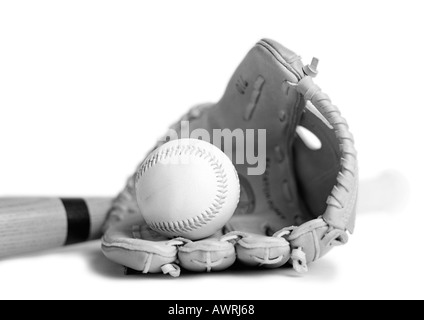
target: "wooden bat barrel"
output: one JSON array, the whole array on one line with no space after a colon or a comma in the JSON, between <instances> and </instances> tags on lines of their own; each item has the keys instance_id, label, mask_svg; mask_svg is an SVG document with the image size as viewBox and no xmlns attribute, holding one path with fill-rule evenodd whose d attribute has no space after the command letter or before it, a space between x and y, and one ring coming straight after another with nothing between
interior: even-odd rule
<instances>
[{"instance_id":1,"label":"wooden bat barrel","mask_svg":"<svg viewBox=\"0 0 424 320\"><path fill-rule=\"evenodd\" d=\"M52 198L0 198L0 258L7 257L44 250L100 238L102 234L102 227L112 203L112 198L76 198L72 199Z\"/></svg>"}]
</instances>

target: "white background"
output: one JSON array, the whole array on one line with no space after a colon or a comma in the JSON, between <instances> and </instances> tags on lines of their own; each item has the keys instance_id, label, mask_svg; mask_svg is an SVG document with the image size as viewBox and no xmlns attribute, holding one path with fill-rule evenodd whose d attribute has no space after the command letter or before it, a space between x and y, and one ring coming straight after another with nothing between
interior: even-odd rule
<instances>
[{"instance_id":1,"label":"white background","mask_svg":"<svg viewBox=\"0 0 424 320\"><path fill-rule=\"evenodd\" d=\"M423 39L424 22L422 1L212 1L85 1L0 1L0 195L41 195L50 196L115 195L124 184L126 178L165 129L192 105L219 99L236 67L250 48L262 37L272 38L300 54L306 64L314 55L321 59L319 76L316 81L341 109L356 137L361 173L361 194L356 232L347 246L335 250L328 256L311 266L309 275L299 276L288 270L192 275L174 279L156 275L136 277L123 277L121 268L107 261L102 255L97 242L35 255L0 261L0 298L126 298L142 299L177 298L233 299L346 298L423 298L424 277L422 187L422 141L424 48Z\"/></svg>"}]
</instances>

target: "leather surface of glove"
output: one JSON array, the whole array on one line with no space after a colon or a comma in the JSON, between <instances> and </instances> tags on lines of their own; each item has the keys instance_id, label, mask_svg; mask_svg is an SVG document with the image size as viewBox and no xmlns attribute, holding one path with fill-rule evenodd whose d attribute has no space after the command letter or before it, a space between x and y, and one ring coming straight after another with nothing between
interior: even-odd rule
<instances>
[{"instance_id":1,"label":"leather surface of glove","mask_svg":"<svg viewBox=\"0 0 424 320\"><path fill-rule=\"evenodd\" d=\"M249 165L234 163L239 176L241 188L240 203L233 217L221 231L209 238L195 241L180 238L168 239L148 228L137 205L134 184L134 176L130 177L125 188L115 200L106 225L102 245L103 252L110 259L129 268L145 273L165 273L178 277L181 268L199 272L219 271L230 267L237 260L251 267L279 268L289 262L297 272L306 272L308 264L319 259L336 246L347 243L348 237L347 232L353 233L358 189L358 169L353 139L345 119L341 117L339 110L312 80L317 74L317 59L305 66L298 55L274 41L265 39L257 43L247 55L235 72L221 100L215 104L204 104L193 108L171 128L177 132L182 132L181 121L188 121L191 131L200 128L205 129L212 135L214 129L246 130L251 129L266 129L266 162L263 174L249 175ZM303 127L314 134L320 143L319 148L311 146L298 129Z\"/></svg>"}]
</instances>

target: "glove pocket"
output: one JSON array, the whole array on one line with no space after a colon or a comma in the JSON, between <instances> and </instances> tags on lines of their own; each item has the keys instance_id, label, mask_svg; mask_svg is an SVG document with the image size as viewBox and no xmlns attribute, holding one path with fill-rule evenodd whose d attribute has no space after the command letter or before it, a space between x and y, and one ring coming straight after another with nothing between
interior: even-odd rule
<instances>
[{"instance_id":1,"label":"glove pocket","mask_svg":"<svg viewBox=\"0 0 424 320\"><path fill-rule=\"evenodd\" d=\"M194 242L190 242L183 246L179 247L178 258L180 265L185 269L190 270L188 271L203 272L220 271L228 268L234 263L236 258L234 245L225 241L221 241L217 239L206 239Z\"/></svg>"},{"instance_id":2,"label":"glove pocket","mask_svg":"<svg viewBox=\"0 0 424 320\"><path fill-rule=\"evenodd\" d=\"M270 237L250 234L245 236L236 244L237 258L246 265L258 267L275 268L279 268L288 262L290 258L290 245L284 238L276 237Z\"/></svg>"}]
</instances>

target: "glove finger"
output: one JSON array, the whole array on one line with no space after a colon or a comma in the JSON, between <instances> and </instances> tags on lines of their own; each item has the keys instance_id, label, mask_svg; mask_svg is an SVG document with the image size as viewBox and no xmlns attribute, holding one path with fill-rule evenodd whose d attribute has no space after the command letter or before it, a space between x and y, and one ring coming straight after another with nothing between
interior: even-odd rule
<instances>
[{"instance_id":1,"label":"glove finger","mask_svg":"<svg viewBox=\"0 0 424 320\"><path fill-rule=\"evenodd\" d=\"M290 244L283 238L274 236L270 237L253 234L246 234L243 238L238 241L236 245L237 257L243 263L250 266L272 268L279 268L288 262L290 258Z\"/></svg>"},{"instance_id":2,"label":"glove finger","mask_svg":"<svg viewBox=\"0 0 424 320\"><path fill-rule=\"evenodd\" d=\"M163 272L163 267L169 271L166 266L174 263L177 258L177 248L172 242L148 229L142 218L136 217L132 217L126 219L122 222L110 227L102 238L102 250L105 256L111 260L126 267L145 273L156 273Z\"/></svg>"},{"instance_id":3,"label":"glove finger","mask_svg":"<svg viewBox=\"0 0 424 320\"><path fill-rule=\"evenodd\" d=\"M308 222L299 227L296 227L287 238L290 241L292 248L300 248L304 251L306 260L308 264L321 258L325 255L335 246L344 244L348 241L348 237L345 231L330 227L323 219L319 218Z\"/></svg>"},{"instance_id":4,"label":"glove finger","mask_svg":"<svg viewBox=\"0 0 424 320\"><path fill-rule=\"evenodd\" d=\"M185 269L197 272L203 272L220 271L228 268L235 262L236 258L234 245L226 241L221 241L215 238L209 238L202 240L188 243L185 245L179 248L178 257L181 266Z\"/></svg>"}]
</instances>

